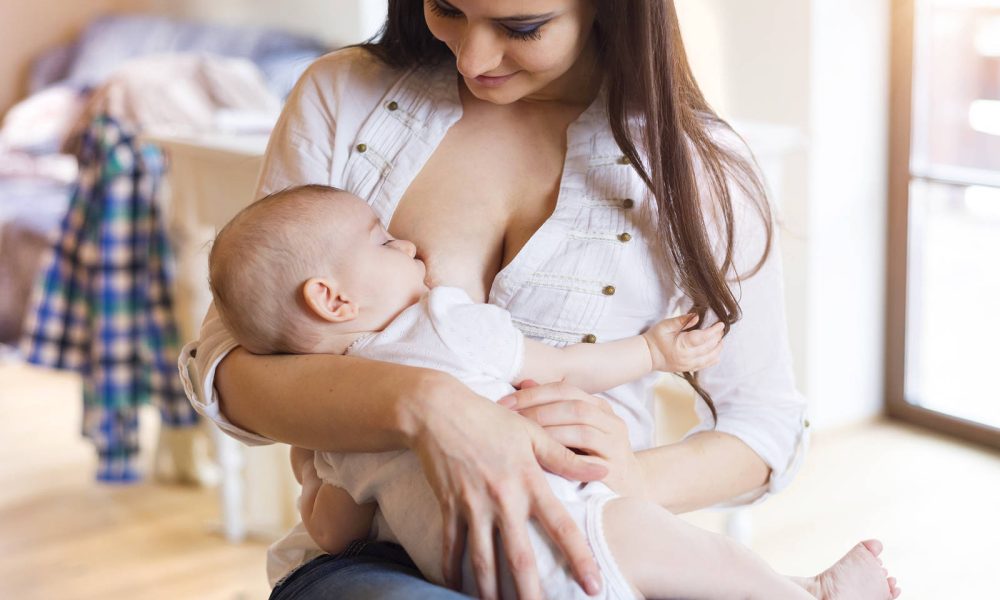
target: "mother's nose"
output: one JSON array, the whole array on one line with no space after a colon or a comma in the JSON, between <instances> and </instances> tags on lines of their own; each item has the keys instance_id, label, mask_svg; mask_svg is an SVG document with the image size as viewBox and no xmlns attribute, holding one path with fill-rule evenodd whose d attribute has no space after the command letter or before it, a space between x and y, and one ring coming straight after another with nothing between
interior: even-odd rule
<instances>
[{"instance_id":1,"label":"mother's nose","mask_svg":"<svg viewBox=\"0 0 1000 600\"><path fill-rule=\"evenodd\" d=\"M497 34L489 24L481 25L467 25L456 49L456 67L461 74L468 78L474 78L486 74L500 66L503 59L503 42L497 39Z\"/></svg>"}]
</instances>

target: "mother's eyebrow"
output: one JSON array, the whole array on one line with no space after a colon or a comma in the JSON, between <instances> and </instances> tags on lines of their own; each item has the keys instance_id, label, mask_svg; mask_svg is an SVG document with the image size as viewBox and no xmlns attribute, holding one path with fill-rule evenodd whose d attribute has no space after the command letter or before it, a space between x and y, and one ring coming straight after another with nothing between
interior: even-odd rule
<instances>
[{"instance_id":1,"label":"mother's eyebrow","mask_svg":"<svg viewBox=\"0 0 1000 600\"><path fill-rule=\"evenodd\" d=\"M556 16L557 12L549 12L549 13L530 15L516 15L492 19L493 21L502 22L526 22L548 20Z\"/></svg>"},{"instance_id":2,"label":"mother's eyebrow","mask_svg":"<svg viewBox=\"0 0 1000 600\"><path fill-rule=\"evenodd\" d=\"M548 13L531 15L527 14L490 18L495 22L525 22L547 20L557 16L558 11L553 11ZM452 10L459 10L459 9L446 0L438 0L439 3Z\"/></svg>"}]
</instances>

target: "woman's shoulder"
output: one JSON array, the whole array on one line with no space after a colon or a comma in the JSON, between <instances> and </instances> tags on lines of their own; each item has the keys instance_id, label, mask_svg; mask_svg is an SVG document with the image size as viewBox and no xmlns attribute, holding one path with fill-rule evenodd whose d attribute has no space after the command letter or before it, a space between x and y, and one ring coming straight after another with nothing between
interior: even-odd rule
<instances>
[{"instance_id":1,"label":"woman's shoulder","mask_svg":"<svg viewBox=\"0 0 1000 600\"><path fill-rule=\"evenodd\" d=\"M318 58L308 66L301 77L298 86L299 92L324 97L334 96L365 99L370 96L380 97L404 72L386 64L365 48L361 46L352 46L331 52Z\"/></svg>"},{"instance_id":2,"label":"woman's shoulder","mask_svg":"<svg viewBox=\"0 0 1000 600\"><path fill-rule=\"evenodd\" d=\"M384 63L364 46L348 46L328 53L319 57L312 62L306 71L316 76L336 77L355 73L372 73L378 71L399 72Z\"/></svg>"},{"instance_id":3,"label":"woman's shoulder","mask_svg":"<svg viewBox=\"0 0 1000 600\"><path fill-rule=\"evenodd\" d=\"M698 113L697 118L699 123L706 136L715 146L744 158L750 158L752 153L745 139L737 131L729 121L710 113Z\"/></svg>"}]
</instances>

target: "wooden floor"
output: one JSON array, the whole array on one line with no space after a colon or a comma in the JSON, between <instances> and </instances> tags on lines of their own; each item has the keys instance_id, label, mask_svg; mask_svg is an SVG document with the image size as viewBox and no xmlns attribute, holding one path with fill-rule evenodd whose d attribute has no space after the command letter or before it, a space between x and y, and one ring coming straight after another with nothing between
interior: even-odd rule
<instances>
[{"instance_id":1,"label":"wooden floor","mask_svg":"<svg viewBox=\"0 0 1000 600\"><path fill-rule=\"evenodd\" d=\"M264 569L265 542L229 545L217 533L217 507L215 491L149 483L133 485L99 485L94 480L96 460L88 443L79 437L80 403L79 381L75 376L47 372L18 365L0 365L0 474L0 598L25 600L80 599L266 599L268 590Z\"/></svg>"},{"instance_id":2,"label":"wooden floor","mask_svg":"<svg viewBox=\"0 0 1000 600\"><path fill-rule=\"evenodd\" d=\"M53 374L15 364L0 365L0 546L0 599L237 599L266 598L263 543L227 544L217 534L217 508L214 491L147 484L127 486L99 485L93 481L94 461L90 447L79 436L79 382L74 376ZM860 538L879 537L886 543L885 563L899 578L907 600L975 600L1000 597L1000 454L965 445L906 426L880 423L816 435L805 469L789 490L752 509L753 547L782 572L808 575L834 560ZM689 517L698 524L717 528L721 514L704 512Z\"/></svg>"}]
</instances>

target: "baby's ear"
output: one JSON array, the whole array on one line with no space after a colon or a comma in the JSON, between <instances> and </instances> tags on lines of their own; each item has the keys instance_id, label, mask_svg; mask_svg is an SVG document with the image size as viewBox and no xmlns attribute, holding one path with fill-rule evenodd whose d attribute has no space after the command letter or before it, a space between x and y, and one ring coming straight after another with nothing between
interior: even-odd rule
<instances>
[{"instance_id":1,"label":"baby's ear","mask_svg":"<svg viewBox=\"0 0 1000 600\"><path fill-rule=\"evenodd\" d=\"M337 284L334 280L325 278L311 278L304 283L302 287L303 298L307 306L318 317L333 324L352 320L357 317L358 309L357 304L339 292Z\"/></svg>"}]
</instances>

